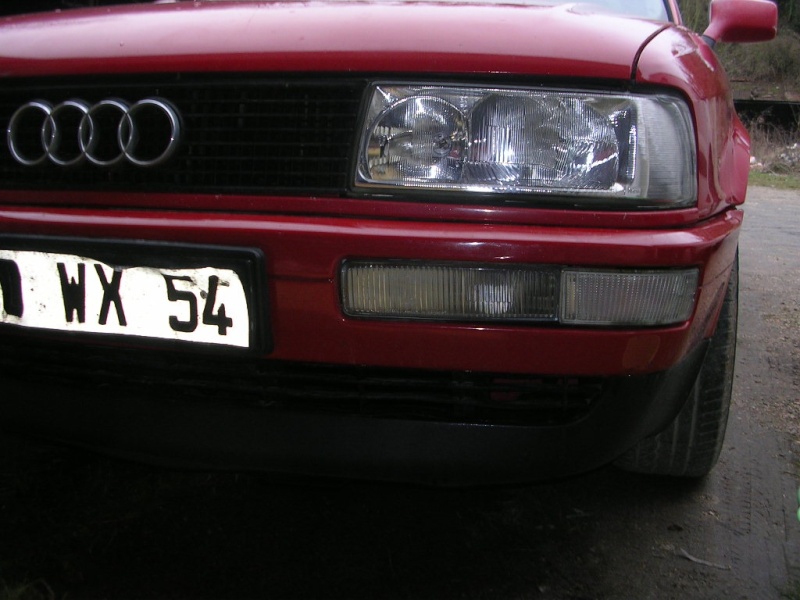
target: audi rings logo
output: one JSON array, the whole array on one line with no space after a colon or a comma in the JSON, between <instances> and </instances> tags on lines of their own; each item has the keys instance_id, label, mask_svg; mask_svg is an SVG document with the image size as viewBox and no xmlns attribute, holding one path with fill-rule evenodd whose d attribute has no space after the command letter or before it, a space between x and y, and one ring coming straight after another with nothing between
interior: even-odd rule
<instances>
[{"instance_id":1,"label":"audi rings logo","mask_svg":"<svg viewBox=\"0 0 800 600\"><path fill-rule=\"evenodd\" d=\"M31 101L16 110L10 120L7 133L7 143L13 158L22 165L35 166L48 161L60 166L73 166L88 161L97 166L108 167L127 162L142 167L152 167L163 164L176 152L181 140L181 122L177 111L166 99L146 98L133 104L117 99L107 99L91 104L79 99L68 100L54 106L43 100Z\"/></svg>"}]
</instances>

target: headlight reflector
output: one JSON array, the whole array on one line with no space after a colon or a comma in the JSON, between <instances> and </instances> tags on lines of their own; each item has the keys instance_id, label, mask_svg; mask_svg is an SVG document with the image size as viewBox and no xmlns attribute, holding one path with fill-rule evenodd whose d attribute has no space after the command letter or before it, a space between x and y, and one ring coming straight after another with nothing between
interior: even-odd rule
<instances>
[{"instance_id":1,"label":"headlight reflector","mask_svg":"<svg viewBox=\"0 0 800 600\"><path fill-rule=\"evenodd\" d=\"M528 193L578 196L590 199L615 198L635 200L647 205L686 206L695 201L695 139L687 105L675 96L597 93L535 89L528 90L499 88L374 85L363 129L355 182L356 187L377 190L405 189L458 190L488 193Z\"/></svg>"},{"instance_id":2,"label":"headlight reflector","mask_svg":"<svg viewBox=\"0 0 800 600\"><path fill-rule=\"evenodd\" d=\"M421 96L402 99L386 110L367 140L366 154L371 171L378 177L392 180L456 182L460 181L466 142L466 130L463 116L457 108L441 98Z\"/></svg>"},{"instance_id":3,"label":"headlight reflector","mask_svg":"<svg viewBox=\"0 0 800 600\"><path fill-rule=\"evenodd\" d=\"M590 106L575 99L535 98L493 94L486 97L476 104L472 111L473 134L471 148L467 161L468 179L487 182L494 181L510 187L532 188L544 186L561 189L582 188L589 190L609 190L614 186L618 170L620 149L611 123Z\"/></svg>"}]
</instances>

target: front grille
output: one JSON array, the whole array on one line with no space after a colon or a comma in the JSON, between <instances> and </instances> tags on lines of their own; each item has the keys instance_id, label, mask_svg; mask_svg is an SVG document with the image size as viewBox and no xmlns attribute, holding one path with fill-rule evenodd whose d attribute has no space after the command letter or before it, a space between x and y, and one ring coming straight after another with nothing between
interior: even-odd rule
<instances>
[{"instance_id":1,"label":"front grille","mask_svg":"<svg viewBox=\"0 0 800 600\"><path fill-rule=\"evenodd\" d=\"M353 415L377 418L397 418L442 422L539 426L556 426L575 422L588 414L606 390L607 382L591 378L532 377L513 374L495 374L302 364L242 358L223 360L217 357L161 352L156 353L114 348L83 349L75 353L75 345L17 343L12 337L0 347L0 378L52 384L108 397L113 402L114 395L130 393L172 401L179 398L190 402L208 398L234 405L245 404L267 410Z\"/></svg>"},{"instance_id":2,"label":"front grille","mask_svg":"<svg viewBox=\"0 0 800 600\"><path fill-rule=\"evenodd\" d=\"M199 77L174 76L156 81L136 81L95 78L83 81L41 81L7 84L0 92L0 123L5 131L14 112L28 102L39 100L54 106L69 100L80 99L91 105L106 99L120 99L132 104L144 98L163 98L173 105L180 115L185 136L175 156L162 166L147 168L125 163L111 167L97 166L86 161L73 167L58 166L48 161L38 166L24 166L15 161L6 143L0 144L0 173L4 187L14 189L63 189L168 192L228 193L341 194L345 191L359 108L366 81L350 79L306 80L281 80L241 76L210 80ZM25 133L32 145L40 145L39 130Z\"/></svg>"}]
</instances>

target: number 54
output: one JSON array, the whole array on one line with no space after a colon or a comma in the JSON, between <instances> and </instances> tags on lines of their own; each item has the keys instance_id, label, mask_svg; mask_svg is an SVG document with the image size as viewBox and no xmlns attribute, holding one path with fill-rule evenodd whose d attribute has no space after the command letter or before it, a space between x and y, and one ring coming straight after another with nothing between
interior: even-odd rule
<instances>
[{"instance_id":1,"label":"number 54","mask_svg":"<svg viewBox=\"0 0 800 600\"><path fill-rule=\"evenodd\" d=\"M170 327L175 331L188 333L195 331L198 325L198 300L194 292L186 289L176 289L174 281L182 281L193 282L192 278L185 276L164 275L167 291L167 297L170 302L185 302L188 306L188 320L182 320L173 315L169 317ZM233 320L227 316L224 303L214 311L219 280L217 276L213 275L208 278L208 288L202 313L202 324L217 326L219 335L226 336L228 328L233 326Z\"/></svg>"}]
</instances>

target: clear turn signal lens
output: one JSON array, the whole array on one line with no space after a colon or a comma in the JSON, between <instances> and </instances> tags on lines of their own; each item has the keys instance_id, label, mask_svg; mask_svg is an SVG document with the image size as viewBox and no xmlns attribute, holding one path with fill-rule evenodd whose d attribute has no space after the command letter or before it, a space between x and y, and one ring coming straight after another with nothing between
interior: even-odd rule
<instances>
[{"instance_id":1,"label":"clear turn signal lens","mask_svg":"<svg viewBox=\"0 0 800 600\"><path fill-rule=\"evenodd\" d=\"M560 321L567 324L611 326L650 326L675 324L686 321L692 315L699 274L697 269L658 271L597 271L574 269L565 269L562 274Z\"/></svg>"},{"instance_id":2,"label":"clear turn signal lens","mask_svg":"<svg viewBox=\"0 0 800 600\"><path fill-rule=\"evenodd\" d=\"M342 266L341 287L343 310L348 316L377 318L422 319L445 321L558 321L564 324L598 326L665 326L687 321L692 314L699 275L698 269L637 271L604 271L573 268L447 264L393 261L348 261Z\"/></svg>"},{"instance_id":3,"label":"clear turn signal lens","mask_svg":"<svg viewBox=\"0 0 800 600\"><path fill-rule=\"evenodd\" d=\"M343 304L345 313L352 316L448 320L525 320L554 321L557 316L558 290L558 270L523 267L499 267L398 263L348 262L343 266L342 281Z\"/></svg>"}]
</instances>

